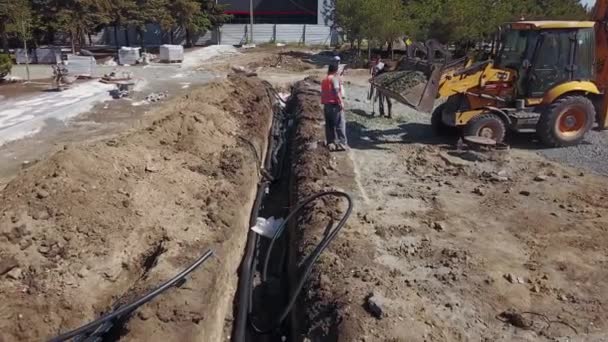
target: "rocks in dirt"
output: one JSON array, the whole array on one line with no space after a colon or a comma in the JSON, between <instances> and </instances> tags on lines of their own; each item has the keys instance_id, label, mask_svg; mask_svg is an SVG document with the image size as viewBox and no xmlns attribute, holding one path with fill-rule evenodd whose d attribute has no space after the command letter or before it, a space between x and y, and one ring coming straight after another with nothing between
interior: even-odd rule
<instances>
[{"instance_id":1,"label":"rocks in dirt","mask_svg":"<svg viewBox=\"0 0 608 342\"><path fill-rule=\"evenodd\" d=\"M480 188L481 187L477 187L473 190L473 194L475 194L479 196L485 196L486 193L485 193L484 189Z\"/></svg>"},{"instance_id":2,"label":"rocks in dirt","mask_svg":"<svg viewBox=\"0 0 608 342\"><path fill-rule=\"evenodd\" d=\"M513 275L512 273L507 273L503 275L504 278L511 283L516 284L525 284L526 282L525 278Z\"/></svg>"},{"instance_id":3,"label":"rocks in dirt","mask_svg":"<svg viewBox=\"0 0 608 342\"><path fill-rule=\"evenodd\" d=\"M158 165L152 164L147 164L145 167L145 171L151 173L156 173L160 171L160 167Z\"/></svg>"},{"instance_id":4,"label":"rocks in dirt","mask_svg":"<svg viewBox=\"0 0 608 342\"><path fill-rule=\"evenodd\" d=\"M0 259L0 275L3 275L7 273L18 266L18 263L16 259L12 256L8 256L6 257L2 257L2 259Z\"/></svg>"},{"instance_id":5,"label":"rocks in dirt","mask_svg":"<svg viewBox=\"0 0 608 342\"><path fill-rule=\"evenodd\" d=\"M367 297L364 307L368 313L377 319L382 319L385 314L383 308L385 299L377 293L370 293Z\"/></svg>"},{"instance_id":6,"label":"rocks in dirt","mask_svg":"<svg viewBox=\"0 0 608 342\"><path fill-rule=\"evenodd\" d=\"M38 189L36 193L36 197L39 199L44 199L49 197L50 195L48 191L42 189Z\"/></svg>"},{"instance_id":7,"label":"rocks in dirt","mask_svg":"<svg viewBox=\"0 0 608 342\"><path fill-rule=\"evenodd\" d=\"M25 223L12 228L10 231L1 233L0 235L6 238L9 242L14 243L16 243L20 242L23 237L28 235L31 234L27 231ZM12 222L15 223L17 222Z\"/></svg>"},{"instance_id":8,"label":"rocks in dirt","mask_svg":"<svg viewBox=\"0 0 608 342\"><path fill-rule=\"evenodd\" d=\"M6 273L6 277L10 279L17 280L21 279L22 275L22 269L17 267L16 267L9 271L10 272Z\"/></svg>"},{"instance_id":9,"label":"rocks in dirt","mask_svg":"<svg viewBox=\"0 0 608 342\"><path fill-rule=\"evenodd\" d=\"M534 179L535 182L543 182L547 180L549 178L545 175L537 175Z\"/></svg>"},{"instance_id":10,"label":"rocks in dirt","mask_svg":"<svg viewBox=\"0 0 608 342\"><path fill-rule=\"evenodd\" d=\"M527 190L523 190L519 192L520 195L525 196L527 197L531 195L531 192Z\"/></svg>"},{"instance_id":11,"label":"rocks in dirt","mask_svg":"<svg viewBox=\"0 0 608 342\"><path fill-rule=\"evenodd\" d=\"M439 232L444 231L445 229L445 227L443 223L439 222L434 222L432 225L433 229Z\"/></svg>"},{"instance_id":12,"label":"rocks in dirt","mask_svg":"<svg viewBox=\"0 0 608 342\"><path fill-rule=\"evenodd\" d=\"M167 98L168 96L168 92L164 91L166 92L156 93L152 93L147 96L146 96L145 100L152 103L159 102Z\"/></svg>"},{"instance_id":13,"label":"rocks in dirt","mask_svg":"<svg viewBox=\"0 0 608 342\"><path fill-rule=\"evenodd\" d=\"M498 316L502 321L511 325L518 328L525 329L529 329L532 325L531 320L525 318L519 313L512 309L508 309L510 310L505 311L498 315Z\"/></svg>"},{"instance_id":14,"label":"rocks in dirt","mask_svg":"<svg viewBox=\"0 0 608 342\"><path fill-rule=\"evenodd\" d=\"M42 211L38 211L32 214L32 218L35 220L45 220L49 219L50 216L47 210L40 210Z\"/></svg>"}]
</instances>

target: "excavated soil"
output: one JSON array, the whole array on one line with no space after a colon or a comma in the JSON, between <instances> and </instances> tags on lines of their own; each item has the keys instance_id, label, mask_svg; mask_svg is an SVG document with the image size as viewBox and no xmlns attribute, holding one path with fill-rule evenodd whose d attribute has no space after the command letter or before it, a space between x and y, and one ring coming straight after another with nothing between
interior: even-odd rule
<instances>
[{"instance_id":1,"label":"excavated soil","mask_svg":"<svg viewBox=\"0 0 608 342\"><path fill-rule=\"evenodd\" d=\"M225 81L211 84L164 105L154 114L149 126L112 140L86 145L66 146L63 150L23 171L0 192L0 305L0 341L39 341L77 327L108 311L114 304L127 302L175 275L209 248L215 250L215 257L192 274L183 286L171 289L139 310L126 326L121 341L221 341L224 325L230 321L238 267L244 249L248 221L258 176L259 159L263 158L272 116L272 99L266 86L257 78L230 77Z\"/></svg>"},{"instance_id":2,"label":"excavated soil","mask_svg":"<svg viewBox=\"0 0 608 342\"><path fill-rule=\"evenodd\" d=\"M430 129L419 124L399 122L399 106L396 120L372 119L360 110L348 111L351 151L331 154L323 147L322 114L317 93L318 84L301 84L302 120L298 128L294 175L299 200L319 191L334 188L350 191L356 199L354 216L317 263L299 303L299 340L315 341L608 341L608 215L606 178L551 162L529 151L514 149L505 151L483 152L455 148L430 137ZM343 208L339 202L320 202L303 215L298 225L300 258L304 257L316 243L331 217L337 218Z\"/></svg>"}]
</instances>

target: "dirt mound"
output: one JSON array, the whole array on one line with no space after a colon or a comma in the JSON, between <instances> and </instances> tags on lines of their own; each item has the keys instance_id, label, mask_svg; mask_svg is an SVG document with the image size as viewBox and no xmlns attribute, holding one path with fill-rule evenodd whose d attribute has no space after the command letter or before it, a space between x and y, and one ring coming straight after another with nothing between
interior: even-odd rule
<instances>
[{"instance_id":1,"label":"dirt mound","mask_svg":"<svg viewBox=\"0 0 608 342\"><path fill-rule=\"evenodd\" d=\"M301 72L309 70L316 66L311 62L305 61L312 55L301 52L285 52L274 55L266 56L256 61L247 64L248 69L271 68L295 72Z\"/></svg>"},{"instance_id":2,"label":"dirt mound","mask_svg":"<svg viewBox=\"0 0 608 342\"><path fill-rule=\"evenodd\" d=\"M0 341L25 341L42 340L80 325L111 309L112 304L142 292L173 276L208 248L213 248L218 256L191 275L192 279L179 289L173 289L142 309L128 324L124 340L188 340L203 336L208 340L221 341L224 321L230 314L236 274L246 236L248 218L257 178L257 160L247 140L259 151L264 151L272 113L272 100L265 85L259 79L235 77L226 81L209 85L168 103L153 114L154 120L146 127L119 138L86 146L71 146L24 171L0 192L0 295L4 300L0 307Z\"/></svg>"},{"instance_id":3,"label":"dirt mound","mask_svg":"<svg viewBox=\"0 0 608 342\"><path fill-rule=\"evenodd\" d=\"M337 163L336 159L324 145L323 115L319 99L319 82L311 77L296 84L292 93L296 107L293 112L299 113L295 137L293 155L293 167L294 187L293 192L297 202L323 191L346 189L347 183L332 181L329 176L335 177L339 174L347 182L355 176L346 172L350 167ZM337 272L341 267L335 250L341 249L341 238L342 232L323 254L317 262L305 286L296 311L297 319L293 320L294 330L313 341L337 340L336 329L342 317L338 309L339 303L327 287L327 272ZM343 216L345 203L340 200L326 197L305 208L297 225L297 260L302 263L316 247L329 222L336 222Z\"/></svg>"}]
</instances>

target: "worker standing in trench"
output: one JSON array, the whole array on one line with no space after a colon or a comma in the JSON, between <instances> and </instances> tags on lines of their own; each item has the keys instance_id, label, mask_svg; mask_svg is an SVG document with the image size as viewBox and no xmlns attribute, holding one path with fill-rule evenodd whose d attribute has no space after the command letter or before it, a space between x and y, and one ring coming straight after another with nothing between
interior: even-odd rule
<instances>
[{"instance_id":1,"label":"worker standing in trench","mask_svg":"<svg viewBox=\"0 0 608 342\"><path fill-rule=\"evenodd\" d=\"M342 82L338 74L339 67L338 63L331 63L328 69L328 73L321 85L321 101L324 107L325 129L327 145L330 151L345 151L348 147L346 133L346 121L344 111L344 103L342 95Z\"/></svg>"}]
</instances>

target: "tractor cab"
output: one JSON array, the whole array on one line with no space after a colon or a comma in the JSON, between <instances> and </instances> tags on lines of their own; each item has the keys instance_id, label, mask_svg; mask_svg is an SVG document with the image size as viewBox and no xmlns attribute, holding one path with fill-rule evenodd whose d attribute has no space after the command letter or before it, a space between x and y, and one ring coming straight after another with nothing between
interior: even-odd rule
<instances>
[{"instance_id":1,"label":"tractor cab","mask_svg":"<svg viewBox=\"0 0 608 342\"><path fill-rule=\"evenodd\" d=\"M507 69L515 72L515 89L517 98L536 99L542 99L547 91L561 83L577 80L593 80L595 76L594 68L595 52L595 45L594 22L542 21L533 22L528 21L505 24L501 31L499 44L493 65L495 69Z\"/></svg>"}]
</instances>

